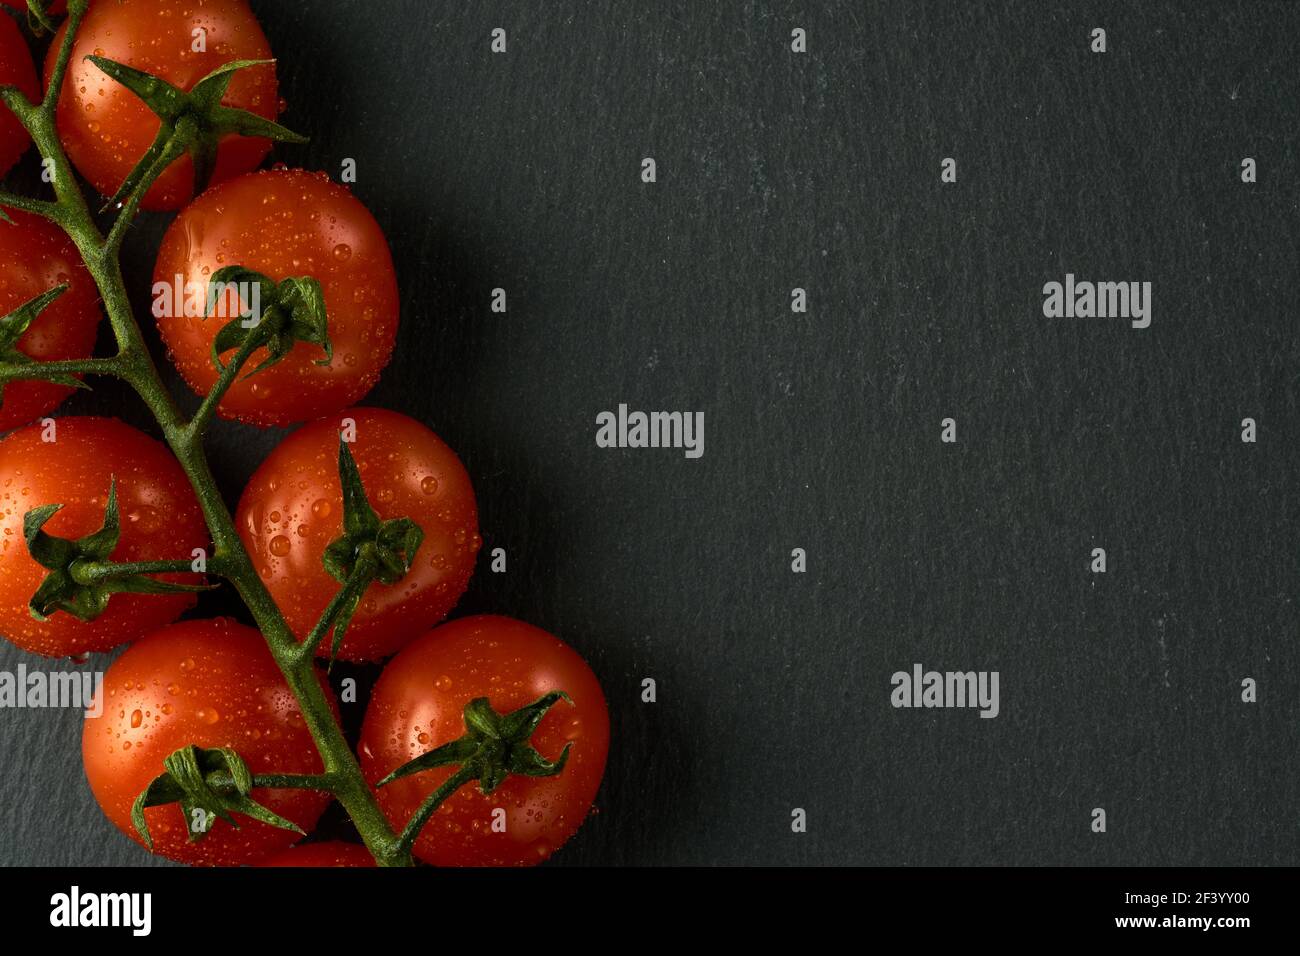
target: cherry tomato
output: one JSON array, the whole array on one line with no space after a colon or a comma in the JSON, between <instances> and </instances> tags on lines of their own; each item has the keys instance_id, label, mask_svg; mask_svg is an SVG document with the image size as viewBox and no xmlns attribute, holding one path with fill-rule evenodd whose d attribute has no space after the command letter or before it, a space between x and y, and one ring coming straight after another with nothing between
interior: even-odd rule
<instances>
[{"instance_id":1,"label":"cherry tomato","mask_svg":"<svg viewBox=\"0 0 1300 956\"><path fill-rule=\"evenodd\" d=\"M341 842L323 842L293 847L257 864L262 867L324 868L344 867L365 867L374 868L376 864L370 852L363 845Z\"/></svg>"},{"instance_id":2,"label":"cherry tomato","mask_svg":"<svg viewBox=\"0 0 1300 956\"><path fill-rule=\"evenodd\" d=\"M143 845L130 820L135 799L164 770L163 759L190 744L206 749L229 748L238 752L252 773L313 774L324 768L294 698L258 631L225 618L186 621L161 629L130 646L107 670L98 701L103 701L102 715L85 719L82 746L86 775L92 791L108 819L127 835ZM178 803L144 810L155 853L189 864L228 866L255 862L285 849L301 837L297 833L237 815L238 830L218 817L202 840L189 842L189 823ZM332 798L321 791L253 788L251 799L310 832Z\"/></svg>"},{"instance_id":3,"label":"cherry tomato","mask_svg":"<svg viewBox=\"0 0 1300 956\"><path fill-rule=\"evenodd\" d=\"M43 527L52 536L75 540L98 530L103 524L111 482L116 478L121 530L119 542L111 557L116 562L192 559L192 550L207 547L208 534L198 502L179 464L163 445L113 418L64 417L46 427L37 423L14 432L0 442L0 634L27 651L53 657L105 651L171 622L195 603L193 594L146 595L121 593L112 596L105 612L89 623L58 610L41 623L29 614L28 603L48 573L29 555L23 533L24 514L48 503L64 505ZM197 575L161 575L161 579L197 584Z\"/></svg>"},{"instance_id":4,"label":"cherry tomato","mask_svg":"<svg viewBox=\"0 0 1300 956\"><path fill-rule=\"evenodd\" d=\"M35 359L47 361L88 357L93 351L100 314L97 290L74 245L58 227L41 217L8 209L12 224L0 221L0 316L5 316L32 299L64 283L69 288L41 312L16 343L19 351ZM73 390L66 386L36 381L16 381L5 386L0 394L0 431L7 431L56 408Z\"/></svg>"},{"instance_id":5,"label":"cherry tomato","mask_svg":"<svg viewBox=\"0 0 1300 956\"><path fill-rule=\"evenodd\" d=\"M424 537L410 570L397 585L371 584L356 611L338 656L346 660L376 660L388 656L447 615L467 587L481 542L474 493L467 473L454 452L424 425L399 413L376 408L356 408L304 426L281 443L249 480L236 512L237 528L266 585L300 640L308 634L341 586L325 569L321 559L327 546L342 535L342 494L337 470L341 422L355 422L355 441L351 446L369 502L381 519L410 518L423 529ZM321 645L320 654L329 655L328 640Z\"/></svg>"},{"instance_id":6,"label":"cherry tomato","mask_svg":"<svg viewBox=\"0 0 1300 956\"><path fill-rule=\"evenodd\" d=\"M530 865L545 859L576 832L588 814L603 774L610 739L606 701L595 675L575 651L547 632L518 620L488 615L459 619L421 636L387 664L372 693L358 746L363 772L372 784L415 757L465 735L462 710L473 698L486 697L499 714L515 710L556 689L569 693L574 705L558 702L546 713L530 741L545 759L556 760L567 743L573 744L567 763L558 775L547 777L511 776L490 795L484 795L473 782L457 790L430 819L413 848L418 859L440 866L485 866ZM377 790L379 803L395 828L402 828L426 798L457 769L446 766L402 778ZM503 833L493 828L495 808L505 809L506 824Z\"/></svg>"},{"instance_id":7,"label":"cherry tomato","mask_svg":"<svg viewBox=\"0 0 1300 956\"><path fill-rule=\"evenodd\" d=\"M32 58L16 22L9 15L0 15L0 86L11 85L16 86L33 101L38 100L40 96L36 73ZM7 174L30 145L30 138L15 116L6 107L0 106L0 178Z\"/></svg>"},{"instance_id":8,"label":"cherry tomato","mask_svg":"<svg viewBox=\"0 0 1300 956\"><path fill-rule=\"evenodd\" d=\"M285 425L337 412L363 397L373 386L392 354L399 317L398 289L390 251L383 232L366 208L345 188L331 182L325 174L277 168L245 176L208 191L181 213L163 238L155 269L155 315L164 341L178 369L195 392L207 394L219 377L209 353L219 330L244 308L240 297L233 289L215 303L214 316L204 319L177 308L174 290L206 289L212 275L225 266L243 265L274 280L311 276L321 283L327 313L333 360L320 366L326 355L320 346L300 341L279 363L233 385L218 407L221 414L259 425ZM267 350L258 350L245 368L251 371L267 358Z\"/></svg>"},{"instance_id":9,"label":"cherry tomato","mask_svg":"<svg viewBox=\"0 0 1300 956\"><path fill-rule=\"evenodd\" d=\"M96 54L152 74L186 92L219 66L237 60L264 60L272 58L270 46L246 0L93 0L76 38L58 106L57 127L69 159L102 195L111 197L152 144L160 128L160 120L133 92L109 77L85 57ZM279 112L276 72L270 64L239 70L233 77L221 104L274 120ZM142 200L144 210L177 210L193 196L193 164L188 154L171 164ZM212 183L220 182L254 169L269 152L271 144L266 138L225 136L220 143ZM45 63L45 81L49 84L66 22L54 39Z\"/></svg>"}]
</instances>

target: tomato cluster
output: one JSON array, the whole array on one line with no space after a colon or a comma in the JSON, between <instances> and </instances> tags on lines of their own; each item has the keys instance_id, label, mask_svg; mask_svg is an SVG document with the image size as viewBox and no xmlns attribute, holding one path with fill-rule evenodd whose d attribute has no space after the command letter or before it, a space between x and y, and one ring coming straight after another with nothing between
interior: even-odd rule
<instances>
[{"instance_id":1,"label":"tomato cluster","mask_svg":"<svg viewBox=\"0 0 1300 956\"><path fill-rule=\"evenodd\" d=\"M483 740L542 700L500 779L480 767L493 786L462 786L433 813L412 849L418 859L439 865L524 865L543 860L578 829L596 796L608 748L608 717L601 687L581 657L551 634L505 617L477 616L439 626L467 588L482 543L470 474L455 453L426 426L395 411L359 406L394 352L401 300L384 230L355 196L324 174L280 167L255 172L272 145L265 137L229 134L220 138L204 178L188 153L175 158L144 193L143 208L179 211L162 241L154 272L154 318L171 362L200 397L223 388L215 413L256 427L301 425L278 445L246 485L233 520L251 564L296 639L305 641L347 587L357 588L340 644L316 643L316 657L387 662L369 703L358 749L360 766L397 833L457 767L400 768L460 738ZM99 713L84 722L83 758L90 787L108 818L128 836L175 860L205 865L373 866L369 852L352 844L292 844L314 827L331 796L311 787L257 786L246 796L284 824L213 817L196 831L176 802L144 802L144 834L136 801L169 772L176 754L257 775L322 773L321 757L283 669L259 631L227 619L179 619L195 605L194 590L208 580L209 522L186 472L165 445L113 418L47 417L79 382L65 375L54 381L10 381L0 392L0 584L0 633L28 652L59 658L127 646L105 674ZM67 157L96 191L115 197L164 127L145 102L102 70L90 54L152 75L183 93L232 60L271 61L270 47L246 0L93 0L76 36L57 108L57 131ZM59 290L25 326L0 326L0 357L54 361L90 357L100 319L99 291L72 243L57 226L37 216L8 209L0 225L0 316L12 323L34 299ZM280 110L274 64L261 62L234 71L220 104L272 122ZM13 18L0 11L0 80L38 96L34 65ZM30 144L22 126L0 115L0 176ZM51 45L44 75L51 77L66 23Z\"/></svg>"}]
</instances>

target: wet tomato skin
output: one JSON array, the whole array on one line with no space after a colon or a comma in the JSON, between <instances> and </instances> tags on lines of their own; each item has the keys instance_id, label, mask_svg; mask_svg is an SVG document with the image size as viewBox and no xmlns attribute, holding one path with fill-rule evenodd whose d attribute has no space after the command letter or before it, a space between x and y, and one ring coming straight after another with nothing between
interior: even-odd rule
<instances>
[{"instance_id":1,"label":"wet tomato skin","mask_svg":"<svg viewBox=\"0 0 1300 956\"><path fill-rule=\"evenodd\" d=\"M19 352L44 362L88 357L93 352L100 315L98 292L73 243L59 227L39 216L15 210L6 211L13 223L0 222L0 316L7 315L37 296L65 284L69 288L42 311L17 342ZM5 385L0 396L0 432L8 431L56 408L72 391L70 387L46 382L18 381Z\"/></svg>"},{"instance_id":2,"label":"wet tomato skin","mask_svg":"<svg viewBox=\"0 0 1300 956\"><path fill-rule=\"evenodd\" d=\"M0 86L12 85L17 87L32 101L38 100L40 96L35 67L17 22L9 15L0 15ZM6 176L31 144L30 138L15 116L6 107L0 106L0 177ZM24 2L22 8L27 9Z\"/></svg>"},{"instance_id":3,"label":"wet tomato skin","mask_svg":"<svg viewBox=\"0 0 1300 956\"><path fill-rule=\"evenodd\" d=\"M540 778L513 776L486 797L473 782L457 791L430 820L414 845L417 858L438 866L519 866L539 863L572 836L586 819L601 782L609 743L609 719L603 692L590 668L574 650L544 630L507 617L484 615L458 619L419 637L387 664L371 695L358 748L364 775L372 784L417 756L464 735L463 708L475 697L487 697L494 709L503 714L530 703L551 690L565 690L574 704L558 703L545 715L532 738L533 745L546 759L558 759L566 743L572 744L569 760L559 775ZM393 825L400 828L455 767L427 770L379 788L376 797ZM494 809L506 810L505 832L492 830Z\"/></svg>"},{"instance_id":4,"label":"wet tomato skin","mask_svg":"<svg viewBox=\"0 0 1300 956\"><path fill-rule=\"evenodd\" d=\"M70 416L54 420L49 428L37 423L19 429L0 441L0 633L24 650L52 657L71 656L93 651L105 651L173 621L196 602L193 594L146 595L121 593L112 596L105 612L92 622L83 622L60 610L41 623L29 614L28 602L48 572L29 555L23 536L24 513L49 503L65 506L43 526L51 536L78 539L101 528L111 484L116 478L121 530L113 561L191 560L195 548L208 548L208 532L196 497L178 462L164 445L115 419ZM163 580L200 583L199 575L163 576Z\"/></svg>"},{"instance_id":5,"label":"wet tomato skin","mask_svg":"<svg viewBox=\"0 0 1300 956\"><path fill-rule=\"evenodd\" d=\"M480 546L476 502L468 473L453 451L426 426L398 412L361 406L309 424L288 436L249 479L236 512L237 529L259 573L297 637L305 638L341 586L322 566L325 548L342 534L342 497L338 474L339 431L344 421L354 422L356 441L350 445L370 504L382 519L409 517L421 527L425 536L406 577L395 585L371 584L354 615L338 657L345 660L377 660L390 655L448 615L468 585ZM327 642L318 653L328 657Z\"/></svg>"},{"instance_id":6,"label":"wet tomato skin","mask_svg":"<svg viewBox=\"0 0 1300 956\"><path fill-rule=\"evenodd\" d=\"M257 866L272 868L375 868L376 864L371 854L363 845L333 841L296 846L263 861Z\"/></svg>"},{"instance_id":7,"label":"wet tomato skin","mask_svg":"<svg viewBox=\"0 0 1300 956\"><path fill-rule=\"evenodd\" d=\"M84 720L82 752L88 783L104 814L126 835L142 843L131 822L131 807L137 796L164 770L163 759L189 743L205 749L230 748L238 752L253 773L319 773L324 769L296 702L258 631L225 618L183 621L162 629L134 643L107 669L101 693L102 715ZM290 847L302 835L240 816L238 830L219 818L201 841L189 842L186 819L178 803L145 809L155 853L186 864L216 866L251 864ZM307 790L253 789L253 799L310 832L331 799L327 793Z\"/></svg>"},{"instance_id":8,"label":"wet tomato skin","mask_svg":"<svg viewBox=\"0 0 1300 956\"><path fill-rule=\"evenodd\" d=\"M398 288L390 250L382 230L368 210L345 187L331 182L326 174L274 168L245 176L209 190L180 214L163 238L154 273L155 313L162 338L174 363L196 394L207 394L220 376L210 356L213 340L243 305L234 289L217 301L213 318L186 315L174 303L159 305L159 289L206 287L212 275L225 266L242 265L275 280L311 276L322 284L333 360L322 366L325 353L318 345L300 342L277 364L233 385L217 409L222 416L261 426L282 426L334 413L361 399L373 387L392 355L399 319ZM265 350L256 351L246 368L251 371L268 356Z\"/></svg>"},{"instance_id":9,"label":"wet tomato skin","mask_svg":"<svg viewBox=\"0 0 1300 956\"><path fill-rule=\"evenodd\" d=\"M200 80L219 67L235 60L270 60L271 48L246 0L93 0L77 35L58 104L57 125L60 139L73 165L102 195L111 197L152 144L160 128L160 120L134 93L111 78L85 57L96 54L152 74L187 92ZM266 64L237 71L221 103L274 121L280 109L274 65ZM187 154L170 165L146 194L141 207L154 211L179 209L193 196L193 163ZM256 137L225 136L219 144L213 185L256 168L272 147L268 140ZM67 29L66 22L52 42L45 64L45 83L49 83L61 41ZM194 31L202 29L205 49L197 52Z\"/></svg>"}]
</instances>

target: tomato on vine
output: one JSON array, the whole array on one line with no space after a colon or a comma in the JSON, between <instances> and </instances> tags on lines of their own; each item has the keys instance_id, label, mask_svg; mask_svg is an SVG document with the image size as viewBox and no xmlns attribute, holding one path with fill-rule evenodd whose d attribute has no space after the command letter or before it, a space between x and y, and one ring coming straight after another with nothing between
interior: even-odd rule
<instances>
[{"instance_id":1,"label":"tomato on vine","mask_svg":"<svg viewBox=\"0 0 1300 956\"><path fill-rule=\"evenodd\" d=\"M89 357L94 347L100 315L98 292L75 246L61 229L42 217L9 209L10 223L0 220L0 318L0 340L0 360L24 357L44 361ZM8 431L56 408L73 390L70 385L31 380L0 385L0 432ZM63 286L67 288L32 315L18 315L21 307ZM19 324L30 319L24 328Z\"/></svg>"},{"instance_id":2,"label":"tomato on vine","mask_svg":"<svg viewBox=\"0 0 1300 956\"><path fill-rule=\"evenodd\" d=\"M93 0L72 46L72 55L59 100L57 122L60 139L72 164L103 196L114 196L155 140L163 123L139 95L88 57L94 55L155 76L185 93L219 68L236 61L270 61L272 49L246 0ZM245 111L270 123L280 109L275 68L264 63L235 71L220 101L221 106ZM211 182L220 182L254 169L268 154L271 143L267 137L226 134L218 136L214 156L198 150L206 165L211 160ZM160 175L144 197L142 208L153 210L178 209L194 195L194 158L185 154ZM67 23L56 36L44 66L48 86Z\"/></svg>"},{"instance_id":3,"label":"tomato on vine","mask_svg":"<svg viewBox=\"0 0 1300 956\"><path fill-rule=\"evenodd\" d=\"M184 621L158 631L131 645L107 670L97 703L103 712L84 721L82 750L86 776L97 802L112 823L137 842L145 842L132 819L135 802L165 770L164 760L183 747L226 748L236 753L252 774L321 774L323 766L298 705L258 631L227 619ZM291 846L302 834L235 813L236 827L199 809L188 816L176 802L143 809L153 852L188 864L226 866L253 863ZM255 787L249 795L259 806L310 832L331 798L320 790ZM337 719L337 703L327 695Z\"/></svg>"},{"instance_id":4,"label":"tomato on vine","mask_svg":"<svg viewBox=\"0 0 1300 956\"><path fill-rule=\"evenodd\" d=\"M300 641L307 636L343 585L324 565L325 552L344 534L344 502L338 467L340 430L346 421L355 440L349 444L370 504L381 519L411 519L424 534L406 575L392 586L376 581L364 592L337 656L346 660L377 660L390 655L448 614L468 585L480 546L476 502L468 474L454 452L426 426L402 414L378 408L353 408L334 418L312 422L285 438L248 481L235 515L239 533L262 579ZM329 657L328 642L317 653Z\"/></svg>"},{"instance_id":5,"label":"tomato on vine","mask_svg":"<svg viewBox=\"0 0 1300 956\"><path fill-rule=\"evenodd\" d=\"M56 552L72 547L70 542L98 537L99 551L82 554L77 571L89 571L88 563L110 573L114 564L173 560L188 568L196 550L208 548L208 531L197 500L180 465L162 444L113 418L67 417L26 426L0 441L0 632L17 646L37 654L59 657L107 650L175 620L195 602L192 593L153 593L155 587L134 577L115 582L111 577L72 581L65 572L41 563L29 552L34 537L29 511L61 505L35 531L69 544L51 549ZM198 580L194 574L164 573L150 580L177 586ZM50 595L41 620L34 616L33 598L42 591ZM115 537L104 535L109 511L116 511L119 530ZM97 610L96 603L106 604L93 620L81 620L72 611ZM62 573L66 587L54 593L48 589Z\"/></svg>"},{"instance_id":6,"label":"tomato on vine","mask_svg":"<svg viewBox=\"0 0 1300 956\"><path fill-rule=\"evenodd\" d=\"M15 85L31 100L38 100L40 96L36 73L32 58L16 22L7 15L0 15L0 86ZM8 173L31 144L30 138L18 119L7 109L0 105L0 178Z\"/></svg>"},{"instance_id":7,"label":"tomato on vine","mask_svg":"<svg viewBox=\"0 0 1300 956\"><path fill-rule=\"evenodd\" d=\"M561 764L563 771L534 776L511 773L488 795L472 782L460 787L434 812L413 846L418 859L440 866L511 866L541 863L576 832L588 814L602 779L609 742L608 710L599 682L583 659L559 639L537 627L505 617L486 615L465 618L444 625L415 640L387 664L373 691L362 728L358 751L365 776L373 785L413 759L466 736L466 706L482 697L498 715L521 709L545 695L562 692L568 697L549 707L531 735L531 745L543 760ZM453 764L411 774L378 787L378 802L396 829L402 829L425 801L458 770Z\"/></svg>"},{"instance_id":8,"label":"tomato on vine","mask_svg":"<svg viewBox=\"0 0 1300 956\"><path fill-rule=\"evenodd\" d=\"M327 321L310 341L294 340L296 311L282 308L287 326L251 357L247 373L232 385L217 408L220 414L258 425L284 425L334 413L365 396L392 355L399 318L399 296L391 254L383 231L368 210L345 187L332 183L325 174L274 168L242 177L209 190L180 214L164 236L154 271L155 315L164 342L178 369L195 392L205 395L219 380L218 360L228 361L235 342L222 336L240 333L242 313L254 310L248 299L257 294L264 310L272 291L246 275L224 287L206 318L204 296L213 277L223 268L239 266L274 282L307 277L319 284Z\"/></svg>"}]
</instances>

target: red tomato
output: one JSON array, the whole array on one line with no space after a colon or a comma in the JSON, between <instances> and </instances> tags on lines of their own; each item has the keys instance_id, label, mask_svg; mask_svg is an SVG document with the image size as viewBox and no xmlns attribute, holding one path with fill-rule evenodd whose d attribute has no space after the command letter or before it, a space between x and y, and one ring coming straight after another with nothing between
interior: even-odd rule
<instances>
[{"instance_id":1,"label":"red tomato","mask_svg":"<svg viewBox=\"0 0 1300 956\"><path fill-rule=\"evenodd\" d=\"M163 759L185 746L236 749L252 773L321 773L324 768L294 698L258 631L227 619L185 621L157 631L129 647L106 671L102 692L103 714L85 719L82 748L87 779L97 801L113 825L143 845L131 822L132 803L164 769ZM237 815L238 830L219 818L201 841L189 842L188 823L178 803L144 810L155 853L189 864L228 866L254 862L285 849L302 837L294 832ZM310 832L331 799L326 792L303 790L253 789L251 798Z\"/></svg>"},{"instance_id":2,"label":"red tomato","mask_svg":"<svg viewBox=\"0 0 1300 956\"><path fill-rule=\"evenodd\" d=\"M120 593L113 595L105 612L89 624L59 610L42 623L30 616L28 602L48 573L28 553L23 534L24 513L34 508L55 503L65 506L43 526L50 535L68 539L83 537L101 528L111 483L116 478L121 528L119 544L111 557L116 562L191 559L193 549L208 547L208 533L195 496L179 464L163 445L113 418L64 417L55 421L54 442L42 440L52 434L39 424L29 425L0 441L0 634L27 651L53 657L107 650L175 620L195 602L192 594L141 595ZM183 583L197 583L196 575L164 577Z\"/></svg>"},{"instance_id":3,"label":"red tomato","mask_svg":"<svg viewBox=\"0 0 1300 956\"><path fill-rule=\"evenodd\" d=\"M324 842L293 847L262 862L257 866L268 867L322 868L347 867L365 867L374 868L376 864L370 852L363 845L341 842Z\"/></svg>"},{"instance_id":4,"label":"red tomato","mask_svg":"<svg viewBox=\"0 0 1300 956\"><path fill-rule=\"evenodd\" d=\"M213 318L187 316L176 306L174 290L205 289L212 275L225 266L243 265L274 280L311 276L321 282L334 356L327 366L317 365L326 355L318 345L300 342L277 364L233 385L218 408L223 415L259 425L284 425L334 413L363 397L372 388L392 354L399 317L398 289L390 251L382 230L360 201L324 174L276 168L243 177L208 191L180 214L164 237L155 268L155 313L164 342L180 372L195 391L206 395L220 376L210 356L213 341L223 326L243 309L240 297L232 290L217 305ZM251 371L268 356L260 349L245 368Z\"/></svg>"},{"instance_id":5,"label":"red tomato","mask_svg":"<svg viewBox=\"0 0 1300 956\"><path fill-rule=\"evenodd\" d=\"M24 12L28 11L28 5L27 0L0 0L3 4ZM64 12L66 8L66 4L65 0L55 0L57 1L47 6L47 12L52 13L60 13Z\"/></svg>"},{"instance_id":6,"label":"red tomato","mask_svg":"<svg viewBox=\"0 0 1300 956\"><path fill-rule=\"evenodd\" d=\"M109 77L85 56L96 54L152 74L185 91L220 66L236 60L263 60L272 58L270 46L246 0L93 0L76 38L58 109L57 122L60 138L71 161L102 195L112 196L156 138L160 119L130 90ZM280 108L274 66L266 65L244 69L235 74L221 103L274 121ZM263 138L227 136L220 143L213 180L214 184L254 169L269 152L271 143ZM141 206L148 210L178 209L193 196L193 165L188 155L171 164L148 192ZM45 81L49 83L66 23L53 40L45 65ZM204 52L195 52L199 37L203 38Z\"/></svg>"},{"instance_id":7,"label":"red tomato","mask_svg":"<svg viewBox=\"0 0 1300 956\"><path fill-rule=\"evenodd\" d=\"M483 795L475 781L461 788L433 815L416 842L415 853L420 860L440 866L498 866L535 864L545 859L576 832L589 812L603 775L609 740L609 725L605 699L595 675L577 653L548 632L516 620L497 616L475 616L448 623L414 641L386 666L372 693L358 746L362 770L372 784L415 757L465 735L462 710L473 698L486 697L498 714L513 711L556 689L568 692L574 704L556 703L544 717L530 740L543 757L554 762L568 743L573 744L567 764L558 775L547 777L510 776L492 795ZM422 803L457 768L444 766L400 779L377 790L379 803L395 828L401 829ZM495 832L492 826L494 808L506 810L505 832Z\"/></svg>"},{"instance_id":8,"label":"red tomato","mask_svg":"<svg viewBox=\"0 0 1300 956\"><path fill-rule=\"evenodd\" d=\"M321 559L327 546L342 535L342 498L337 465L341 421L354 420L357 440L350 447L360 471L368 500L381 519L411 518L423 529L424 539L407 574L397 585L372 584L357 609L338 656L346 660L376 660L388 656L447 615L467 587L481 543L474 494L467 472L453 451L425 426L399 413L376 408L356 408L302 427L277 447L248 482L236 514L237 529L260 574L294 632L301 638L307 635L341 586L325 569ZM329 656L328 639L320 647L321 656Z\"/></svg>"},{"instance_id":9,"label":"red tomato","mask_svg":"<svg viewBox=\"0 0 1300 956\"><path fill-rule=\"evenodd\" d=\"M39 99L40 91L32 58L17 24L12 18L6 15L0 15L0 86L11 85L16 86L33 101ZM20 123L6 107L0 104L0 177L6 175L31 144L30 138Z\"/></svg>"},{"instance_id":10,"label":"red tomato","mask_svg":"<svg viewBox=\"0 0 1300 956\"><path fill-rule=\"evenodd\" d=\"M17 343L19 351L33 358L48 361L88 357L93 351L100 314L97 289L72 242L59 227L40 217L15 210L7 210L13 224L0 221L0 316L5 316L32 299L64 283L70 288L40 313ZM7 431L56 408L73 390L65 386L38 381L21 381L7 384L0 395L0 431Z\"/></svg>"}]
</instances>

